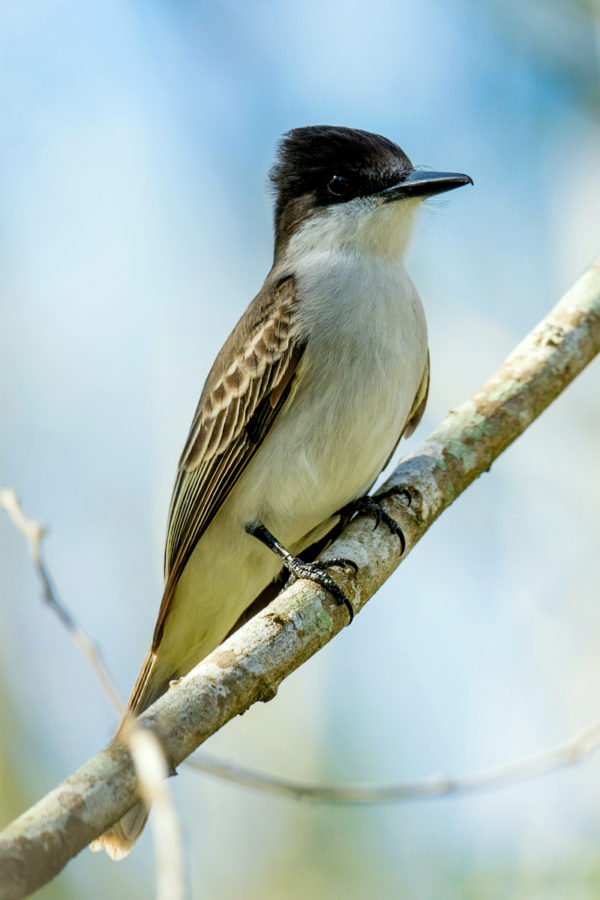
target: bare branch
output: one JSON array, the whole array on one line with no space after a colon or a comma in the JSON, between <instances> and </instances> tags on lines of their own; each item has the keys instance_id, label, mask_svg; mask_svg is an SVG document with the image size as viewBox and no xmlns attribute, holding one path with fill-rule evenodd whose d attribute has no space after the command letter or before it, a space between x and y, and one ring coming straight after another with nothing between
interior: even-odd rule
<instances>
[{"instance_id":1,"label":"bare branch","mask_svg":"<svg viewBox=\"0 0 600 900\"><path fill-rule=\"evenodd\" d=\"M186 760L187 767L248 787L293 798L344 805L361 805L395 802L493 789L554 771L558 768L575 763L596 750L600 744L600 719L566 742L515 762L460 776L432 775L422 778L386 785L352 783L335 785L303 783L293 779L283 779L204 755L191 757ZM178 838L179 827L170 796L162 780L168 775L164 758L154 736L144 730L134 729L126 739L136 765L140 794L148 806L155 805L155 816L151 820L157 852L157 882L159 899L171 896L168 892L181 881L182 861ZM120 713L122 708L117 691L97 648L57 598L46 566L42 559L42 541L47 529L25 517L14 490L0 490L0 504L9 511L14 522L30 542L32 555L43 585L45 598L71 633L88 660L105 693ZM181 890L172 897L183 896ZM174 861L173 873L168 872Z\"/></svg>"},{"instance_id":2,"label":"bare branch","mask_svg":"<svg viewBox=\"0 0 600 900\"><path fill-rule=\"evenodd\" d=\"M297 799L341 805L370 805L432 798L452 794L463 794L486 791L504 787L553 772L560 768L577 763L600 748L600 719L597 719L565 742L519 760L465 775L449 776L438 774L391 784L368 784L350 783L333 785L304 783L296 780L279 778L244 767L227 763L205 755L189 757L185 766L244 786Z\"/></svg>"},{"instance_id":3,"label":"bare branch","mask_svg":"<svg viewBox=\"0 0 600 900\"><path fill-rule=\"evenodd\" d=\"M407 486L412 500L409 505L400 493L383 501L386 509L404 529L407 554L437 518L505 450L600 351L600 258L587 270L572 289L531 334L514 351L493 377L464 404L452 412L430 436L400 464L383 491ZM347 612L313 583L299 581L283 592L272 604L242 627L143 714L139 725L153 729L163 747L170 769L175 767L220 727L257 701L273 698L281 681L337 634L347 622ZM0 900L16 900L51 879L67 861L127 811L136 801L136 780L130 753L120 744L105 748L0 834ZM400 562L399 539L382 528L374 530L371 521L358 520L351 523L327 554L354 559L360 567L358 575L339 578L357 613Z\"/></svg>"},{"instance_id":4,"label":"bare branch","mask_svg":"<svg viewBox=\"0 0 600 900\"><path fill-rule=\"evenodd\" d=\"M150 819L155 851L156 880L157 900L184 900L183 864L179 823L171 795L166 782L169 773L162 748L156 736L147 729L137 727L134 720L130 720L126 728L128 732L125 739L132 756L138 778L138 792L148 808L154 803L154 811Z\"/></svg>"},{"instance_id":5,"label":"bare branch","mask_svg":"<svg viewBox=\"0 0 600 900\"><path fill-rule=\"evenodd\" d=\"M138 782L138 791L148 807L155 802L155 810L151 822L156 853L156 874L157 900L182 900L184 895L183 874L183 863L180 844L180 829L174 805L166 783L168 769L162 748L156 737L149 730L140 728L136 720L130 719L123 731L123 740L131 753ZM44 599L57 616L86 658L102 690L119 714L123 711L123 704L98 648L58 597L43 558L42 544L46 531L45 527L25 517L15 492L11 489L0 489L0 506L7 510L17 527L27 538L35 568L42 585Z\"/></svg>"},{"instance_id":6,"label":"bare branch","mask_svg":"<svg viewBox=\"0 0 600 900\"><path fill-rule=\"evenodd\" d=\"M68 609L59 599L53 585L43 557L42 542L46 532L45 526L26 518L22 510L17 496L14 490L5 488L0 490L0 504L10 515L17 528L24 534L28 541L33 562L42 586L44 600L56 614L90 664L94 674L105 695L119 714L123 708L123 702L106 666L99 650Z\"/></svg>"}]
</instances>

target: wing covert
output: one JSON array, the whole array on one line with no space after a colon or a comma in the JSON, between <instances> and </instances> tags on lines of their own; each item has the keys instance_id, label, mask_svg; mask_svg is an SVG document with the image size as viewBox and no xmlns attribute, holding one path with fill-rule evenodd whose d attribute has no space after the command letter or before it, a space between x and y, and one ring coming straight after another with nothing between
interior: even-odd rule
<instances>
[{"instance_id":1,"label":"wing covert","mask_svg":"<svg viewBox=\"0 0 600 900\"><path fill-rule=\"evenodd\" d=\"M289 277L272 285L265 285L238 324L219 353L205 384L180 461L170 507L165 556L165 590L154 635L153 648L158 644L173 592L195 545L255 453L289 395L292 380L305 347L297 332L293 311L295 288L293 277Z\"/></svg>"}]
</instances>

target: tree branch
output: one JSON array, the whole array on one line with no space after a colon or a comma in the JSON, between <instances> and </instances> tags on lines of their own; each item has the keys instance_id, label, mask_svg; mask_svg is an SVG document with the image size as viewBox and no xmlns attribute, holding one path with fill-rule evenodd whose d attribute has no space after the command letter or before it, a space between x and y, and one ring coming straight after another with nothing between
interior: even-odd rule
<instances>
[{"instance_id":1,"label":"tree branch","mask_svg":"<svg viewBox=\"0 0 600 900\"><path fill-rule=\"evenodd\" d=\"M512 762L457 776L439 774L388 784L349 783L343 784L313 784L273 776L206 756L192 756L186 760L186 766L237 784L296 799L349 806L368 805L433 798L453 794L467 794L505 787L549 773L578 762L600 748L600 720L596 719L572 737L560 744Z\"/></svg>"},{"instance_id":2,"label":"tree branch","mask_svg":"<svg viewBox=\"0 0 600 900\"><path fill-rule=\"evenodd\" d=\"M406 535L406 556L439 515L501 454L600 351L600 257L532 333L520 344L490 380L459 408L451 412L436 430L400 464L380 493L407 486L411 497L410 503L399 493L384 500L386 510L398 520ZM235 715L242 713L254 702L273 698L281 681L337 634L347 622L347 612L311 582L296 582L160 698L140 719L140 724L152 729L159 739L172 769ZM109 745L0 834L0 900L17 900L53 878L67 862L135 803L137 786L130 753L121 745ZM338 577L357 612L400 563L399 541L383 527L373 530L372 521L359 519L350 525L325 555L354 558L360 568L357 576Z\"/></svg>"},{"instance_id":3,"label":"tree branch","mask_svg":"<svg viewBox=\"0 0 600 900\"><path fill-rule=\"evenodd\" d=\"M181 900L184 895L183 864L179 837L180 833L179 824L172 799L165 780L168 774L167 764L161 744L153 733L141 727L136 719L131 719L123 730L123 741L131 755L138 781L138 791L149 809L154 802L155 815L152 820L156 857L157 900ZM16 493L10 489L0 489L0 505L8 512L16 526L27 538L35 570L41 584L44 601L56 615L88 662L103 692L120 716L123 711L123 704L98 648L59 598L43 556L42 543L47 531L44 526L26 517L22 510Z\"/></svg>"}]
</instances>

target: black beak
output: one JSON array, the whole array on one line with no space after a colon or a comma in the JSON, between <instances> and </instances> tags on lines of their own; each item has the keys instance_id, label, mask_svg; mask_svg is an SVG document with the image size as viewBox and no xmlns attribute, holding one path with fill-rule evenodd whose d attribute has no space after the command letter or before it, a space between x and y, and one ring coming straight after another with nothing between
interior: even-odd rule
<instances>
[{"instance_id":1,"label":"black beak","mask_svg":"<svg viewBox=\"0 0 600 900\"><path fill-rule=\"evenodd\" d=\"M469 184L473 185L473 181L468 175L455 173L432 172L423 170L411 169L403 179L396 184L381 191L379 195L385 203L403 198L420 197L428 197Z\"/></svg>"}]
</instances>

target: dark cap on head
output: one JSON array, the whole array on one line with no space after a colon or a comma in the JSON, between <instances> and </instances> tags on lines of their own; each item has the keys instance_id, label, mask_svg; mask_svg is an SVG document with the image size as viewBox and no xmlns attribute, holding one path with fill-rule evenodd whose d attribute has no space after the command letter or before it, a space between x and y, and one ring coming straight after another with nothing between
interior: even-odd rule
<instances>
[{"instance_id":1,"label":"dark cap on head","mask_svg":"<svg viewBox=\"0 0 600 900\"><path fill-rule=\"evenodd\" d=\"M284 248L289 238L300 225L317 210L344 203L359 197L377 197L378 206L401 199L429 197L473 182L470 177L460 173L427 171L414 169L410 160L397 144L380 135L348 127L323 125L297 128L286 133L280 143L276 160L270 174L271 181L277 192L275 214L276 237L275 255Z\"/></svg>"},{"instance_id":2,"label":"dark cap on head","mask_svg":"<svg viewBox=\"0 0 600 900\"><path fill-rule=\"evenodd\" d=\"M296 128L286 133L281 140L276 161L270 173L270 179L277 192L276 221L289 200L311 194L311 206L324 206L375 193L396 182L412 168L410 160L398 146L383 136L361 130L346 127L322 125Z\"/></svg>"},{"instance_id":3,"label":"dark cap on head","mask_svg":"<svg viewBox=\"0 0 600 900\"><path fill-rule=\"evenodd\" d=\"M410 160L398 146L383 136L362 130L339 126L320 125L295 128L284 134L279 146L276 161L270 172L270 179L276 191L275 220L277 238L276 250L283 245L298 226L312 210L348 201L356 197L374 194L399 181L413 168Z\"/></svg>"}]
</instances>

